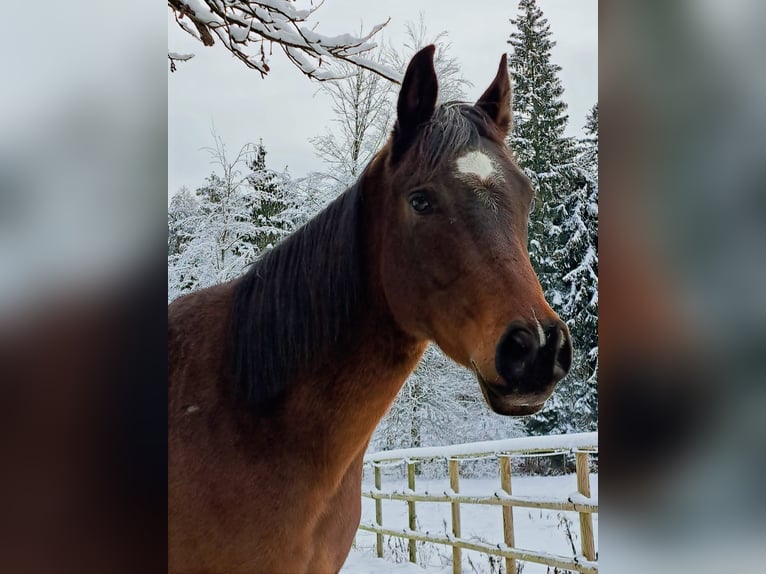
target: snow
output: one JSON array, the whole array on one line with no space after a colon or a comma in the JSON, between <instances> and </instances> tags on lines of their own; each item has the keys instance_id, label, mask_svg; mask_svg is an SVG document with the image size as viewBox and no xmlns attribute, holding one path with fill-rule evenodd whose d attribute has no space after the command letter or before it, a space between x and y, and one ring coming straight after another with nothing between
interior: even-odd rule
<instances>
[{"instance_id":1,"label":"snow","mask_svg":"<svg viewBox=\"0 0 766 574\"><path fill-rule=\"evenodd\" d=\"M194 54L188 53L180 53L174 52L170 51L172 52L168 52L168 57L173 60L180 60L185 61L190 59L194 57Z\"/></svg>"},{"instance_id":2,"label":"snow","mask_svg":"<svg viewBox=\"0 0 766 574\"><path fill-rule=\"evenodd\" d=\"M581 552L578 514L574 512L527 508L513 508L515 548L572 558ZM384 536L384 560L374 558L376 534L358 530L355 547L341 572L348 574L388 572L425 572L413 565L406 569L394 561L406 562L408 558L408 540ZM513 495L531 498L569 498L578 503L593 503L597 501L598 487L598 474L590 474L591 497L587 498L574 491L577 482L575 473L561 476L514 476L512 481ZM497 545L503 543L503 528L501 506L461 504L461 538ZM417 531L437 536L451 535L451 506L447 503L416 502ZM451 564L452 550L449 546L418 542L418 564L428 566L427 572L452 572ZM408 529L408 507L406 502L382 500L383 527L394 529ZM460 493L468 495L487 495L499 490L499 478L460 478ZM488 556L473 551L463 550L463 571L481 573L497 572L497 557L492 571ZM433 479L417 477L416 490L442 493L451 489L447 478ZM373 500L363 497L361 522L375 523L375 505ZM406 490L406 478L395 478L384 476L382 486L386 489ZM545 574L548 567L527 561L524 565L524 574ZM598 514L593 514L595 541L598 550ZM368 477L363 484L363 490L368 491L374 488ZM567 524L575 546L575 553L566 533Z\"/></svg>"},{"instance_id":3,"label":"snow","mask_svg":"<svg viewBox=\"0 0 766 574\"><path fill-rule=\"evenodd\" d=\"M185 0L185 3L192 12L197 20L204 23L209 24L221 23L221 21L202 0Z\"/></svg>"},{"instance_id":4,"label":"snow","mask_svg":"<svg viewBox=\"0 0 766 574\"><path fill-rule=\"evenodd\" d=\"M491 453L508 453L528 451L563 451L592 448L598 446L598 433L593 431L588 433L574 433L565 435L520 437L495 441L485 441L437 447L429 447L409 449L400 449L367 454L364 458L364 462L371 462L390 461L399 459L418 458L457 457L476 456Z\"/></svg>"},{"instance_id":5,"label":"snow","mask_svg":"<svg viewBox=\"0 0 766 574\"><path fill-rule=\"evenodd\" d=\"M387 574L391 573L400 574L422 574L426 573L433 574L446 574L452 572L451 568L438 568L430 567L426 569L414 564L408 562L400 563L395 563L372 556L364 550L352 548L347 560L340 572L342 574Z\"/></svg>"},{"instance_id":6,"label":"snow","mask_svg":"<svg viewBox=\"0 0 766 574\"><path fill-rule=\"evenodd\" d=\"M348 54L353 54L346 57L347 60L361 67L374 72L381 76L390 80L398 84L402 83L403 74L385 65L368 58L354 54L362 51L363 47L352 47L348 50L344 50Z\"/></svg>"},{"instance_id":7,"label":"snow","mask_svg":"<svg viewBox=\"0 0 766 574\"><path fill-rule=\"evenodd\" d=\"M290 19L295 20L304 20L317 8L300 10L296 9L292 3L285 0L259 0L258 4L272 9Z\"/></svg>"}]
</instances>

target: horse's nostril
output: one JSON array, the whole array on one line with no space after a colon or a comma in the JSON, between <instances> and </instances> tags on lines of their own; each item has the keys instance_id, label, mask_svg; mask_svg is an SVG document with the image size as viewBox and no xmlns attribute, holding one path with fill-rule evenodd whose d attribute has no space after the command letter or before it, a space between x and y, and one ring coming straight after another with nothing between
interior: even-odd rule
<instances>
[{"instance_id":1,"label":"horse's nostril","mask_svg":"<svg viewBox=\"0 0 766 574\"><path fill-rule=\"evenodd\" d=\"M521 322L511 323L496 347L495 364L498 373L508 389L517 392L537 392L561 380L570 370L572 359L572 344L565 324L557 319L537 327ZM539 331L543 332L544 337L540 337Z\"/></svg>"},{"instance_id":2,"label":"horse's nostril","mask_svg":"<svg viewBox=\"0 0 766 574\"><path fill-rule=\"evenodd\" d=\"M506 344L508 352L513 358L520 359L524 358L533 346L533 342L531 339L531 333L524 329L519 329L510 335L509 340Z\"/></svg>"},{"instance_id":3,"label":"horse's nostril","mask_svg":"<svg viewBox=\"0 0 766 574\"><path fill-rule=\"evenodd\" d=\"M519 377L532 362L538 350L537 338L530 329L522 325L511 325L500 341L496 349L495 363L499 374L507 380Z\"/></svg>"}]
</instances>

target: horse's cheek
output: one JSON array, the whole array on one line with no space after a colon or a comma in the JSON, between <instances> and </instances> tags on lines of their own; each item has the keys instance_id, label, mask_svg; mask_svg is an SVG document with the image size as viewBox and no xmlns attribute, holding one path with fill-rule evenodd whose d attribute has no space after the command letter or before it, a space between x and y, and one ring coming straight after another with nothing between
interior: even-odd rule
<instances>
[{"instance_id":1,"label":"horse's cheek","mask_svg":"<svg viewBox=\"0 0 766 574\"><path fill-rule=\"evenodd\" d=\"M384 295L390 311L396 323L405 331L417 337L424 337L427 333L427 326L424 320L423 305L424 287L422 270L418 269L422 263L417 261L415 250L412 245L402 243L393 250L383 255L380 281Z\"/></svg>"}]
</instances>

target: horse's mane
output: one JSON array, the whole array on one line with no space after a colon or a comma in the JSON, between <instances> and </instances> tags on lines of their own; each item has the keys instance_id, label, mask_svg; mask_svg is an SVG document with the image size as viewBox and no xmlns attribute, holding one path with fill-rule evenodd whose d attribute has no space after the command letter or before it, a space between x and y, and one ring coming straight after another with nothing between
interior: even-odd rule
<instances>
[{"instance_id":1,"label":"horse's mane","mask_svg":"<svg viewBox=\"0 0 766 574\"><path fill-rule=\"evenodd\" d=\"M317 215L256 262L235 285L231 313L231 358L235 379L242 397L254 406L268 406L283 395L289 381L300 369L314 364L347 335L358 308L363 286L364 242L362 238L362 177Z\"/></svg>"}]
</instances>

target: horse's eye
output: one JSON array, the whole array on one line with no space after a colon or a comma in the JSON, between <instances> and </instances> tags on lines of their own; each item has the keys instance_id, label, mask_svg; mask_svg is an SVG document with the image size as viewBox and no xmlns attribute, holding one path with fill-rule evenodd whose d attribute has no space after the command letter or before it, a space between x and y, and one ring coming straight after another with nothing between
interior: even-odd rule
<instances>
[{"instance_id":1,"label":"horse's eye","mask_svg":"<svg viewBox=\"0 0 766 574\"><path fill-rule=\"evenodd\" d=\"M422 191L417 191L410 194L409 198L410 204L417 213L422 214L430 213L433 208L430 200L427 194Z\"/></svg>"}]
</instances>

